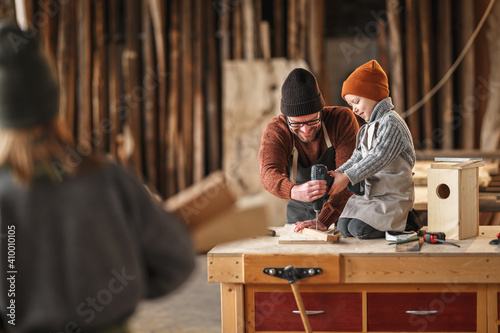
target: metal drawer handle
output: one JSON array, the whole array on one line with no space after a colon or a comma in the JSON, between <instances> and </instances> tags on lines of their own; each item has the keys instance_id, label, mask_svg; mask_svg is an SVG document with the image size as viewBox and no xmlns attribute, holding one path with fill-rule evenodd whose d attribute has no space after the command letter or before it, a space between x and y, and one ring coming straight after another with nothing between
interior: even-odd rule
<instances>
[{"instance_id":1,"label":"metal drawer handle","mask_svg":"<svg viewBox=\"0 0 500 333\"><path fill-rule=\"evenodd\" d=\"M435 310L424 311L414 310L410 310L405 312L408 314L421 315L423 315L421 316L436 314L439 312Z\"/></svg>"},{"instance_id":2,"label":"metal drawer handle","mask_svg":"<svg viewBox=\"0 0 500 333\"><path fill-rule=\"evenodd\" d=\"M306 311L307 316L308 315L313 315L322 314L325 312L321 310L318 311ZM295 311L291 311L295 314L300 314L300 311L298 310L293 310Z\"/></svg>"}]
</instances>

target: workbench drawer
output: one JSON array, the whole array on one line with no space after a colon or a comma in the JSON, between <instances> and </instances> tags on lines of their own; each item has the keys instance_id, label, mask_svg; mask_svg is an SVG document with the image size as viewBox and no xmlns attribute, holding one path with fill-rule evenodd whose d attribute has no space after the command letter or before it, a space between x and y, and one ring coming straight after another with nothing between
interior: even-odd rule
<instances>
[{"instance_id":1,"label":"workbench drawer","mask_svg":"<svg viewBox=\"0 0 500 333\"><path fill-rule=\"evenodd\" d=\"M344 332L358 332L362 331L362 293L312 293L302 292L301 294L305 307L307 311L315 311L317 314L310 314L309 319L313 331ZM304 328L293 293L269 292L255 292L255 331L304 331Z\"/></svg>"},{"instance_id":2,"label":"workbench drawer","mask_svg":"<svg viewBox=\"0 0 500 333\"><path fill-rule=\"evenodd\" d=\"M401 331L416 332L477 332L477 293L473 292L453 293L440 292L386 293L368 292L367 297L367 314L368 332L382 331L387 332L397 332Z\"/></svg>"}]
</instances>

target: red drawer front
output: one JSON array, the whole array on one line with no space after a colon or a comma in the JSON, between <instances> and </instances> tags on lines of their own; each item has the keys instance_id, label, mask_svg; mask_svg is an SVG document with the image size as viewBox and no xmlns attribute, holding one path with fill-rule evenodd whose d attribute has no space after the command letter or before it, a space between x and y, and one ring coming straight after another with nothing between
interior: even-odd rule
<instances>
[{"instance_id":1,"label":"red drawer front","mask_svg":"<svg viewBox=\"0 0 500 333\"><path fill-rule=\"evenodd\" d=\"M361 293L301 293L306 310L311 311L316 311L321 310L325 313L313 315L309 315L309 320L313 331L333 331L355 332L362 331L362 300ZM304 331L304 327L299 314L295 314L291 311L298 311L298 309L293 293L283 293L255 292L255 327L256 331Z\"/></svg>"},{"instance_id":2,"label":"red drawer front","mask_svg":"<svg viewBox=\"0 0 500 333\"><path fill-rule=\"evenodd\" d=\"M467 293L367 293L368 317L368 331L388 331L395 332L399 331L422 332L447 332L451 331L470 332L476 332L477 297L475 293L471 292ZM436 314L421 315L405 313L407 310L428 311L437 311Z\"/></svg>"},{"instance_id":3,"label":"red drawer front","mask_svg":"<svg viewBox=\"0 0 500 333\"><path fill-rule=\"evenodd\" d=\"M498 300L498 304L497 307L499 311L498 318L499 320L500 318L500 293L497 293ZM500 327L499 329L499 333L500 333Z\"/></svg>"}]
</instances>

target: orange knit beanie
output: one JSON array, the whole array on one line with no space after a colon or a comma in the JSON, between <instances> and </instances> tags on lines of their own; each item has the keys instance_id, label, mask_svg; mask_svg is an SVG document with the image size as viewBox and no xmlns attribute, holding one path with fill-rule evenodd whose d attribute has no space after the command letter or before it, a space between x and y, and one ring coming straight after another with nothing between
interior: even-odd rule
<instances>
[{"instance_id":1,"label":"orange knit beanie","mask_svg":"<svg viewBox=\"0 0 500 333\"><path fill-rule=\"evenodd\" d=\"M342 98L345 98L345 95L350 94L377 101L377 102L385 98L389 97L389 89L387 75L376 60L372 60L359 67L344 81L342 89Z\"/></svg>"}]
</instances>

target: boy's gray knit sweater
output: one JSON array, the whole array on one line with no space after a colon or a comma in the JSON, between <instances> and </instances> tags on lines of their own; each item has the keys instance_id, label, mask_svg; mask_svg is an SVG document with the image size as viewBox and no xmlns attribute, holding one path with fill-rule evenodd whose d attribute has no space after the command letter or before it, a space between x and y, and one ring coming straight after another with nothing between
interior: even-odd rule
<instances>
[{"instance_id":1,"label":"boy's gray knit sweater","mask_svg":"<svg viewBox=\"0 0 500 333\"><path fill-rule=\"evenodd\" d=\"M373 146L368 155L363 158L358 138L356 147L350 159L340 167L337 170L346 174L353 185L375 174L391 162L399 155L413 167L415 163L415 153L410 131L404 120L393 110L394 106L390 97L380 101L375 107L372 113L368 124L375 122L379 123L376 139L374 141Z\"/></svg>"}]
</instances>

